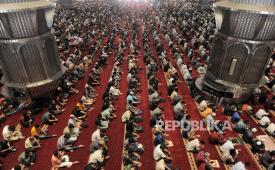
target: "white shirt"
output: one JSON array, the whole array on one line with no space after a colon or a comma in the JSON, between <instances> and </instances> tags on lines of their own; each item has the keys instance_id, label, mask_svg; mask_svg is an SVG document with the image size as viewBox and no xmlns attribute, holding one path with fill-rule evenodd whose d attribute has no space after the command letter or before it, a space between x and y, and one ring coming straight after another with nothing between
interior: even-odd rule
<instances>
[{"instance_id":1,"label":"white shirt","mask_svg":"<svg viewBox=\"0 0 275 170\"><path fill-rule=\"evenodd\" d=\"M162 158L166 158L166 155L165 155L160 147L161 145L160 144L156 146L153 152L153 156L155 160L158 160Z\"/></svg>"},{"instance_id":2,"label":"white shirt","mask_svg":"<svg viewBox=\"0 0 275 170\"><path fill-rule=\"evenodd\" d=\"M269 124L270 123L270 119L266 116L263 116L261 120L259 120L259 124L263 126Z\"/></svg>"},{"instance_id":3,"label":"white shirt","mask_svg":"<svg viewBox=\"0 0 275 170\"><path fill-rule=\"evenodd\" d=\"M231 170L246 170L245 165L243 162L240 161L238 162L231 167Z\"/></svg>"},{"instance_id":4,"label":"white shirt","mask_svg":"<svg viewBox=\"0 0 275 170\"><path fill-rule=\"evenodd\" d=\"M183 107L181 103L182 102L178 102L173 108L175 113L178 113L183 110Z\"/></svg>"},{"instance_id":5,"label":"white shirt","mask_svg":"<svg viewBox=\"0 0 275 170\"><path fill-rule=\"evenodd\" d=\"M265 110L261 109L260 109L256 112L255 116L259 119L260 119L264 116L267 116L268 114Z\"/></svg>"},{"instance_id":6,"label":"white shirt","mask_svg":"<svg viewBox=\"0 0 275 170\"><path fill-rule=\"evenodd\" d=\"M165 170L166 165L164 159L162 159L156 162L156 170Z\"/></svg>"},{"instance_id":7,"label":"white shirt","mask_svg":"<svg viewBox=\"0 0 275 170\"><path fill-rule=\"evenodd\" d=\"M271 123L266 129L267 132L271 134L273 134L275 131L275 124L273 123Z\"/></svg>"},{"instance_id":8,"label":"white shirt","mask_svg":"<svg viewBox=\"0 0 275 170\"><path fill-rule=\"evenodd\" d=\"M186 147L187 151L192 151L196 148L199 149L200 143L201 142L197 139L195 139L191 141L186 144Z\"/></svg>"},{"instance_id":9,"label":"white shirt","mask_svg":"<svg viewBox=\"0 0 275 170\"><path fill-rule=\"evenodd\" d=\"M2 134L4 139L7 140L8 140L11 135L12 135L9 129L8 130L9 126L7 124L3 129Z\"/></svg>"},{"instance_id":10,"label":"white shirt","mask_svg":"<svg viewBox=\"0 0 275 170\"><path fill-rule=\"evenodd\" d=\"M111 86L110 89L110 93L116 96L118 96L120 94L120 90L116 88L113 86Z\"/></svg>"},{"instance_id":11,"label":"white shirt","mask_svg":"<svg viewBox=\"0 0 275 170\"><path fill-rule=\"evenodd\" d=\"M183 62L182 58L180 56L177 60L177 65L180 66Z\"/></svg>"},{"instance_id":12,"label":"white shirt","mask_svg":"<svg viewBox=\"0 0 275 170\"><path fill-rule=\"evenodd\" d=\"M207 104L206 100L202 100L199 105L199 109L202 111L206 109L207 108Z\"/></svg>"},{"instance_id":13,"label":"white shirt","mask_svg":"<svg viewBox=\"0 0 275 170\"><path fill-rule=\"evenodd\" d=\"M90 163L103 162L104 159L102 153L104 151L100 150L96 150L94 153L90 154L88 164Z\"/></svg>"},{"instance_id":14,"label":"white shirt","mask_svg":"<svg viewBox=\"0 0 275 170\"><path fill-rule=\"evenodd\" d=\"M100 129L98 129L94 131L91 137L91 141L94 142L99 140L100 138Z\"/></svg>"},{"instance_id":15,"label":"white shirt","mask_svg":"<svg viewBox=\"0 0 275 170\"><path fill-rule=\"evenodd\" d=\"M221 151L224 153L224 152L228 152L232 149L234 149L234 144L231 142L233 141L227 140L224 144L220 146Z\"/></svg>"},{"instance_id":16,"label":"white shirt","mask_svg":"<svg viewBox=\"0 0 275 170\"><path fill-rule=\"evenodd\" d=\"M184 79L187 80L189 78L191 78L191 74L188 72L187 71L184 75Z\"/></svg>"}]
</instances>

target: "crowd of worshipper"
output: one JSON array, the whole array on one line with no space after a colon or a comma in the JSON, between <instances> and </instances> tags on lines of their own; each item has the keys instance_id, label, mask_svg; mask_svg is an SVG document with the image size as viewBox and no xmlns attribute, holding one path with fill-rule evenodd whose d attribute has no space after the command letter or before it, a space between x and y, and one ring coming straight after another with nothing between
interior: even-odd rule
<instances>
[{"instance_id":1,"label":"crowd of worshipper","mask_svg":"<svg viewBox=\"0 0 275 170\"><path fill-rule=\"evenodd\" d=\"M214 28L215 28L213 12L210 10L198 11L197 8L196 3L187 3L183 2L179 5L180 2L168 1L162 5L164 6L158 9L158 16L154 17L157 23L165 35L164 37L167 42L180 71L183 77L190 86L191 92L194 98L199 103L200 114L204 121L210 132L209 140L212 144L220 146L220 150L222 154L221 159L226 164L230 164L232 169L245 169L250 163L238 161L238 150L234 147L236 141L232 139L225 139L224 137L226 132L224 128L224 121L215 118L216 114L216 107L209 101L204 100L202 96L192 91L194 89L192 85L194 81L192 74L194 68L197 72L201 74L205 72L206 64L208 60L208 52L211 47L210 43L213 39ZM240 103L230 103L225 107L223 112L234 125L234 130L238 133L240 133L244 142L250 145L252 153L258 156L259 161L264 167L269 168L274 167L274 150L265 150L265 139L261 139L254 135L257 130L258 129L250 127L249 121L253 121L255 120L266 134L274 138L274 124L271 120L273 115L271 115L272 110L274 110L274 97L267 91L262 88L256 88L254 94L251 98ZM204 153L203 160L197 160L201 166L206 164L205 169L210 168L211 164L209 161L209 153ZM191 128L187 132L183 131L182 136L188 138L193 138L194 133ZM184 62L180 54L180 48L184 51L191 63ZM272 58L266 73L270 76L272 75L272 68L273 60ZM162 49L163 48L158 38L154 37L157 42L156 48ZM250 118L249 120L242 119L242 114L249 114ZM272 77L269 81L267 77L267 85L272 88ZM196 153L200 146L193 144ZM200 158L201 152L196 156ZM153 34L158 35L156 30ZM182 121L187 122L186 118Z\"/></svg>"},{"instance_id":2,"label":"crowd of worshipper","mask_svg":"<svg viewBox=\"0 0 275 170\"><path fill-rule=\"evenodd\" d=\"M110 37L110 41L109 41L105 55L115 55L115 59L114 64L111 75L109 79L107 88L103 95L103 104L100 115L98 114L95 122L96 130L92 133L91 138L91 143L89 149L89 156L88 163L84 169L102 169L109 157L108 154L108 149L107 145L110 140L106 133L108 130L109 125L113 119L117 117L115 114L116 109L113 104L114 101L119 99L119 97L122 93L120 91L120 81L122 73L120 67L123 60L123 55L125 48L125 39L126 37L124 32L120 32L120 28L118 27L112 30ZM115 40L117 36L119 36L119 41ZM118 45L116 44L118 41Z\"/></svg>"},{"instance_id":3,"label":"crowd of worshipper","mask_svg":"<svg viewBox=\"0 0 275 170\"><path fill-rule=\"evenodd\" d=\"M158 68L162 68L165 74L165 78L167 83L167 92L170 98L171 104L173 106L174 118L175 120L184 122L185 125L190 118L181 95L178 94L178 89L179 75L177 70L169 60L166 56L166 52L164 48L158 27L158 23L152 17L149 22L150 24L148 30L150 31L144 33L144 38L147 43L145 43L146 58L147 68L147 74L149 78L149 93L153 100L150 101L151 111L152 115L151 124L155 136L154 143L156 146L154 150L154 158L156 162L156 169L163 169L167 168L171 169L175 168L172 163L171 154L168 150L169 142L166 138L169 135L164 131L165 127L160 126L164 120L163 113L163 109L158 105L166 100L160 98L157 91L158 87L158 81L155 75L158 70ZM204 147L204 140L199 139L196 135L190 133L188 140L186 144L186 148L188 151L197 152ZM148 42L147 34L151 34L152 36L151 40L156 52L155 57L157 57L160 62L160 66L159 67L155 58L151 56L155 53L150 51L150 46L147 44ZM183 130L182 132L183 136L187 135Z\"/></svg>"},{"instance_id":4,"label":"crowd of worshipper","mask_svg":"<svg viewBox=\"0 0 275 170\"><path fill-rule=\"evenodd\" d=\"M139 73L142 71L137 62L142 59L140 57L140 52L141 48L139 39L141 35L140 36L138 21L136 15L132 16L130 12L128 19L130 30L132 27L132 35L129 35L130 39L129 41L130 49L127 59L128 59L128 68L127 81L128 85L126 101L126 111L122 114L121 120L125 125L124 141L123 154L123 166L130 169L134 168L137 169L143 165L140 161L141 155L145 150L144 145L138 141L140 137L139 133L143 132L143 127L139 123L143 121L141 115L144 111L139 108L139 105L142 101L141 102L139 94L141 91L141 86L140 82Z\"/></svg>"},{"instance_id":5,"label":"crowd of worshipper","mask_svg":"<svg viewBox=\"0 0 275 170\"><path fill-rule=\"evenodd\" d=\"M5 122L8 116L19 111L23 113L18 125L6 125L2 131L3 139L0 143L0 153L1 157L5 157L11 152L17 151L13 143L19 140L25 139L25 151L21 153L18 158L18 164L13 169L23 169L34 164L37 156L36 150L44 146L42 140L57 136L58 135L48 133L48 127L58 123L58 116L66 112L65 107L69 101L68 96L79 93L75 86L79 80L83 79L85 74L92 62L96 62L88 75L88 79L83 94L80 100L73 109L69 119L67 125L64 129L63 134L57 140L57 150L53 152L51 160L52 164L52 169L58 169L64 167L70 167L79 161L70 161L68 155L65 155L65 151L72 151L85 146L81 145L75 146L77 139L81 132L82 128L88 127L84 122L87 117L87 111L91 111L94 102L97 95L95 87L100 84L100 75L102 68L106 64L108 57L108 53L112 47L113 33L110 38L108 36L111 31L109 25L104 23L108 23L116 19L111 15L110 8L110 4L104 1L99 2L79 3L78 8L68 10L57 7L53 27L55 30L55 35L60 55L62 65L66 70L54 95L53 98L34 101L30 104L20 104L14 103L3 97L1 99L1 124ZM36 123L35 119L39 119L37 114L41 113L44 107L48 109L41 117L41 124ZM30 135L21 133L21 128L30 128ZM105 37L109 38L108 44L103 49L104 42L102 41ZM99 58L95 59L96 54L99 54Z\"/></svg>"},{"instance_id":6,"label":"crowd of worshipper","mask_svg":"<svg viewBox=\"0 0 275 170\"><path fill-rule=\"evenodd\" d=\"M186 150L195 154L196 166L200 169L213 169L215 165L210 159L210 153L204 151L205 141L196 135L191 125L192 113L188 113L182 96L178 94L180 76L188 83L192 96L197 103L200 115L209 131L209 141L212 145L216 145L221 153L221 159L223 163L230 166L232 170L245 170L250 164L238 160L237 140L225 138L224 120L219 120L215 114L220 114L214 104L206 100L194 91L194 81L199 74L205 74L215 30L215 21L212 9L198 10L196 2L173 1L167 0L151 8L157 12L146 9L139 15L136 11L135 16L125 15L106 1L98 1L78 4L78 8L69 10L57 8L53 26L62 64L66 71L53 97L42 101L34 101L30 104L13 102L1 96L0 103L0 125L4 124L9 116L18 112L22 112L22 117L17 125L6 125L2 131L3 139L0 143L0 156L5 157L11 152L16 152L13 142L25 139L24 147L25 151L20 153L15 170L23 169L34 164L38 155L36 150L43 147L43 141L57 136L57 149L53 152L51 160L53 170L65 167L70 167L79 161L71 161L66 152L76 150L85 146L75 144L83 128L87 128L85 121L88 116L87 112L91 111L97 95L95 87L100 85L100 76L111 55L115 55L115 62L107 88L103 96L103 106L95 121L96 131L92 132L88 163L85 169L102 169L109 157L107 144L110 140L106 133L112 120L116 118L113 102L122 94L119 89L122 72L120 67L122 62L128 62L128 71L127 78L128 86L126 111L121 118L126 127L123 151L123 161L124 167L135 168L141 167L140 156L145 149L138 139L144 128L138 124L143 121L140 115L144 112L137 107L141 101L139 95L141 91L139 77L140 69L137 63L142 48L144 48L144 54L143 59L146 64L146 73L149 85L149 102L151 117L150 123L154 136L154 149L153 158L156 163L156 170L175 169L169 147L168 134L163 126L165 119L161 103L167 101L160 97L158 71L164 72L167 85L167 90L173 110L175 120L184 122L181 131L182 136L186 143ZM236 132L241 135L242 140L250 146L251 150L258 158L262 166L268 169L274 168L275 150L266 150L264 140L255 136L256 128L250 126L250 121L255 121L259 126L261 130L272 138L275 133L275 125L272 121L275 97L271 94L274 90L274 75L273 70L275 61L273 55L261 83L266 86L257 88L251 98L240 103L229 103L223 110L224 117L231 121ZM65 107L69 101L68 96L79 93L76 87L77 82L82 79L92 63L94 63L88 78L82 97L73 110L61 136L50 134L47 129L59 122L58 117L66 111ZM132 29L131 41L127 42L129 33L120 30L119 21L126 16L126 28ZM49 109L42 115L41 124L35 123L45 106ZM22 134L21 128L30 128L30 135ZM172 53L172 58L168 58L165 41ZM119 35L118 46L115 45L115 39ZM104 37L108 37L108 43L103 42ZM169 59L175 60L175 66ZM249 115L247 119L243 118L245 114ZM141 23L137 16L142 16ZM127 48L129 46L130 51L128 55ZM187 58L182 57L184 52ZM94 57L99 54L99 59ZM128 59L124 61L126 54ZM142 43L138 40L142 38Z\"/></svg>"}]
</instances>

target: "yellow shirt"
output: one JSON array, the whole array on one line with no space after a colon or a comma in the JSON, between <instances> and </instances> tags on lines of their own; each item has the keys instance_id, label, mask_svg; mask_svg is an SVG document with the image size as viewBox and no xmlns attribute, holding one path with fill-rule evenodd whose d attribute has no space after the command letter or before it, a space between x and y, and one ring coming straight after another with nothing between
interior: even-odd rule
<instances>
[{"instance_id":1,"label":"yellow shirt","mask_svg":"<svg viewBox=\"0 0 275 170\"><path fill-rule=\"evenodd\" d=\"M85 109L84 105L78 102L76 106L81 110L84 110Z\"/></svg>"},{"instance_id":2,"label":"yellow shirt","mask_svg":"<svg viewBox=\"0 0 275 170\"><path fill-rule=\"evenodd\" d=\"M212 109L208 107L209 108L205 109L202 113L201 111L200 114L203 118L205 118L210 114L212 113Z\"/></svg>"},{"instance_id":3,"label":"yellow shirt","mask_svg":"<svg viewBox=\"0 0 275 170\"><path fill-rule=\"evenodd\" d=\"M39 136L38 130L33 126L31 130L31 136L36 137L34 136Z\"/></svg>"}]
</instances>

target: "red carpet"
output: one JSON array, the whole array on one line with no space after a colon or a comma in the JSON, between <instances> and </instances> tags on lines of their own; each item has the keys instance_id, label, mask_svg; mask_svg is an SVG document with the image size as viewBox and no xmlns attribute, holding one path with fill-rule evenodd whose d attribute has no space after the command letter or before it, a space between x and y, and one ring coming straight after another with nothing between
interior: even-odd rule
<instances>
[{"instance_id":1,"label":"red carpet","mask_svg":"<svg viewBox=\"0 0 275 170\"><path fill-rule=\"evenodd\" d=\"M139 124L144 128L143 134L141 132L139 142L144 145L145 151L141 156L142 170L151 170L155 169L155 162L153 159L153 149L154 151L152 130L150 126L150 117L148 87L148 81L146 77L146 66L143 60L144 53L142 37L140 9L144 7L144 4L138 3L134 5L129 3L129 8L136 8L137 15L136 16L139 20L139 41L141 49L138 64L142 69L139 74L141 89L140 97L143 102L137 107L144 111L142 116L144 121ZM114 104L116 111L117 118L111 122L107 131L110 141L107 145L109 149L109 153L110 159L108 160L104 169L111 170L117 170L121 169L122 162L124 131L124 125L121 121L121 116L125 111L127 92L128 86L127 82L128 66L127 56L129 53L129 46L125 52L125 60L121 66L122 74L120 82L120 89L123 94ZM85 123L89 125L87 129L83 129L78 139L77 144L83 144L87 146L71 153L67 153L72 161L78 160L82 163L75 165L70 169L77 170L83 170L87 162L89 156L88 149L90 142L91 135L95 129L95 118L101 112L103 95L107 87L113 66L116 51L114 50L112 55L108 58L108 63L101 75L101 85L96 87L97 96L96 101L92 106L94 109L87 114L89 115ZM71 113L76 104L80 99L83 94L84 87L88 79L88 76L97 58L99 58L101 49L98 49L97 54L93 62L85 73L85 78L81 80L76 84L75 88L79 90L79 93L69 97L69 101L65 108L65 112L57 117L60 121L55 125L49 127L49 134L55 134L61 136ZM184 170L190 170L191 168L179 128L172 131L167 131L169 140L173 142L174 146L169 148L174 166ZM47 170L51 168L51 157L54 150L56 150L57 137L42 141L42 148L37 153L37 161L30 169L38 170L37 169ZM191 120L201 121L202 119L194 101L190 94L189 88L187 84L180 75L181 82L178 83L179 93L182 96L189 114L191 115ZM160 82L159 89L161 97L168 100L160 105L164 108L164 120L174 120L173 108L167 93L167 85L163 71L158 71L157 76ZM20 153L24 151L24 145L25 139L14 143L17 152L12 152L5 158L1 158L4 170L8 170L18 163L17 159ZM209 132L205 130L196 132L206 143L204 151L209 152L211 159L219 160L221 170L225 169L224 165L221 161L218 152L215 147L208 142ZM244 146L238 146L241 150L237 160L244 161L250 161L249 170L260 169L254 159L251 155L249 150ZM255 135L266 135L256 122L247 114L241 114L243 119L249 120L251 127L258 130ZM161 33L161 40L167 52L166 57L177 69L180 74L180 72L173 57L170 49ZM1 132L5 125L17 125L20 119L21 112L9 117L5 124L0 127ZM155 58L158 58L156 51L155 46L150 27L147 27L150 42L150 46ZM216 119L224 121L229 120L224 114L217 112ZM227 130L225 138L238 136L237 132ZM130 23L128 30L128 47L132 38L132 26ZM47 111L45 108L44 111L37 115L34 123L41 123L41 115ZM22 132L27 138L30 133L30 128L22 128ZM183 61L189 65L192 64L185 54ZM193 76L196 77L200 75L194 69ZM107 36L103 42L107 43ZM183 50L179 48L181 53L184 54ZM273 117L270 119L274 122L275 118ZM4 138L1 135L0 139ZM159 27L158 31L161 31Z\"/></svg>"}]
</instances>

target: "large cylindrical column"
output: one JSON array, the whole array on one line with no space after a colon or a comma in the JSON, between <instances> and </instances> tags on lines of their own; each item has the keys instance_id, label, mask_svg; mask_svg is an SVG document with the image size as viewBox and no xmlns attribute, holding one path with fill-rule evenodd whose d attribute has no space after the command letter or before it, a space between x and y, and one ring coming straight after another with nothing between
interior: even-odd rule
<instances>
[{"instance_id":1,"label":"large cylindrical column","mask_svg":"<svg viewBox=\"0 0 275 170\"><path fill-rule=\"evenodd\" d=\"M213 47L210 57L208 68L203 80L198 80L198 82L202 82L201 87L208 92L216 96L236 99L240 99L248 97L254 89L258 86L273 50L275 42L275 0L229 0L220 2L214 4L217 31L215 35Z\"/></svg>"},{"instance_id":2,"label":"large cylindrical column","mask_svg":"<svg viewBox=\"0 0 275 170\"><path fill-rule=\"evenodd\" d=\"M2 81L5 86L4 90L7 95L12 97L21 93L26 94L27 97L35 98L50 94L56 87L58 80L63 74L55 40L53 36L51 28L53 20L55 5L53 2L42 0L0 0L0 65L4 75Z\"/></svg>"}]
</instances>

